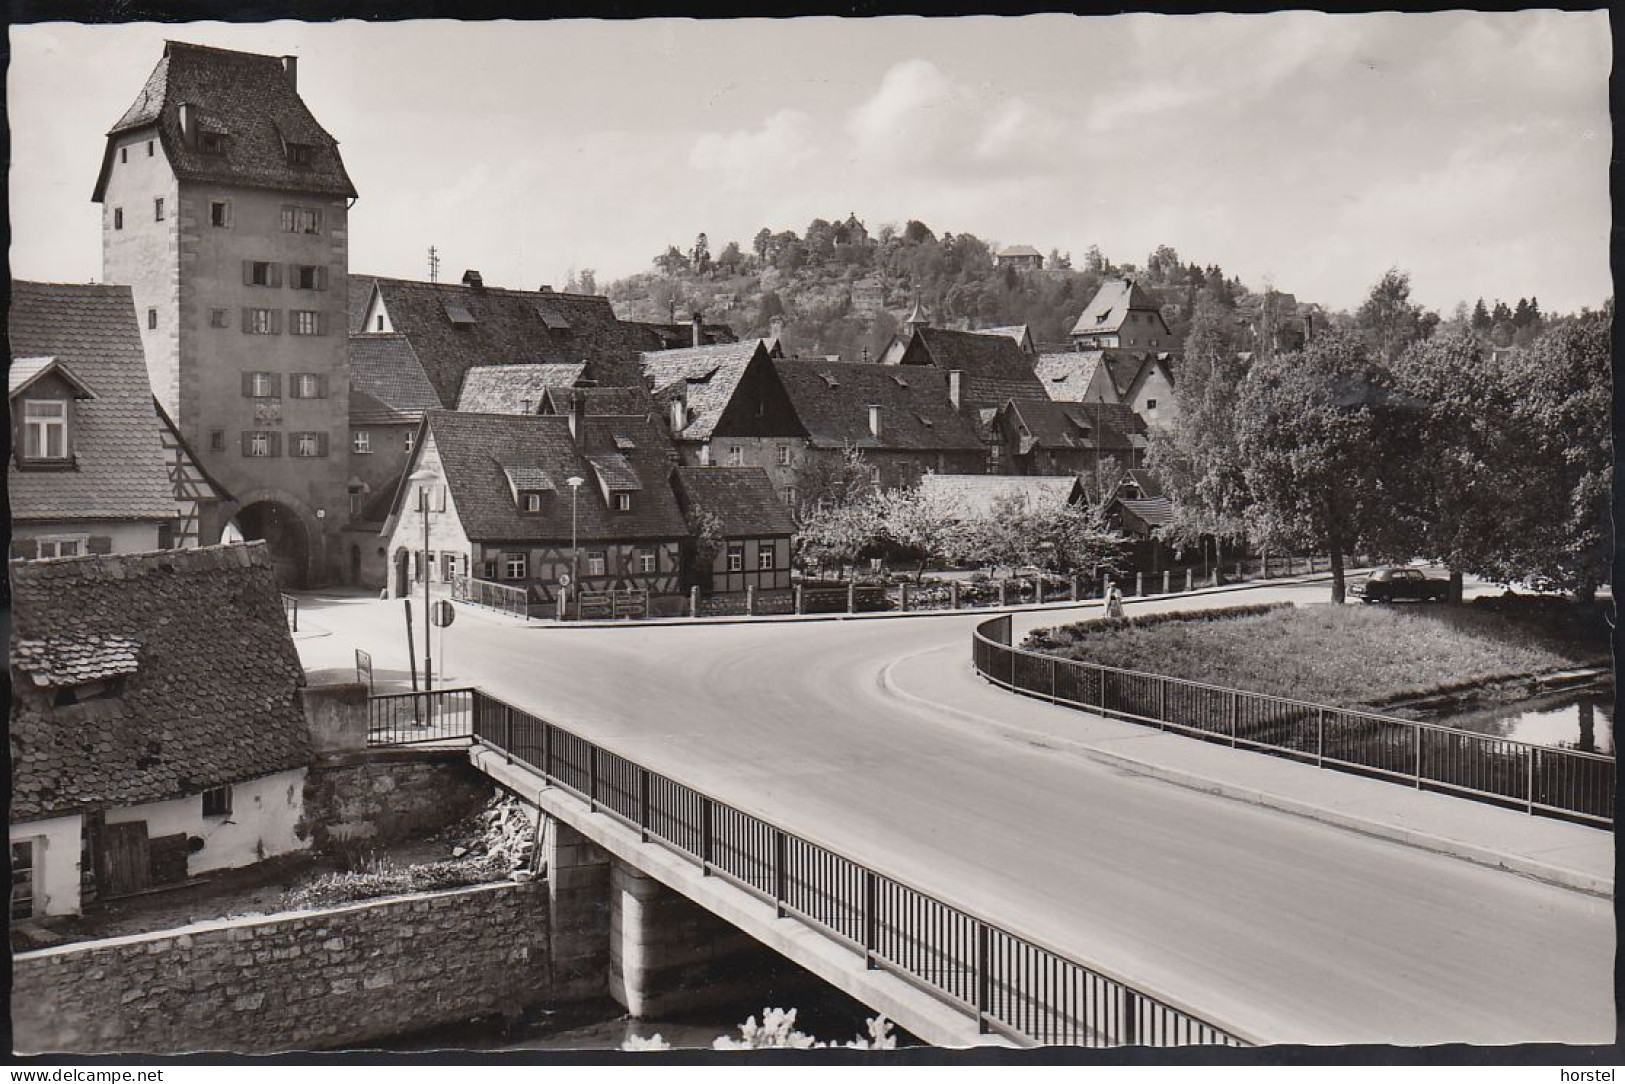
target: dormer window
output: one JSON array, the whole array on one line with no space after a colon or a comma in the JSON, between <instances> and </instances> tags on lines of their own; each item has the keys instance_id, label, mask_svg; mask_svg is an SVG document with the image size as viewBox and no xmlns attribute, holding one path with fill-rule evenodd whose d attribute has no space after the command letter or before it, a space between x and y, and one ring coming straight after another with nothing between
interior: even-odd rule
<instances>
[{"instance_id":1,"label":"dormer window","mask_svg":"<svg viewBox=\"0 0 1625 1084\"><path fill-rule=\"evenodd\" d=\"M522 508L525 513L534 514L540 513L543 509L543 494L537 490L521 493Z\"/></svg>"},{"instance_id":2,"label":"dormer window","mask_svg":"<svg viewBox=\"0 0 1625 1084\"><path fill-rule=\"evenodd\" d=\"M219 133L203 131L198 136L197 148L200 153L208 155L221 155L225 153L225 137Z\"/></svg>"},{"instance_id":3,"label":"dormer window","mask_svg":"<svg viewBox=\"0 0 1625 1084\"><path fill-rule=\"evenodd\" d=\"M309 167L312 163L314 150L313 145L289 142L286 146L289 165L300 168Z\"/></svg>"},{"instance_id":4,"label":"dormer window","mask_svg":"<svg viewBox=\"0 0 1625 1084\"><path fill-rule=\"evenodd\" d=\"M613 495L613 505L616 512L630 512L632 507L632 494L628 492L615 492Z\"/></svg>"},{"instance_id":5,"label":"dormer window","mask_svg":"<svg viewBox=\"0 0 1625 1084\"><path fill-rule=\"evenodd\" d=\"M70 459L70 448L68 436L69 402L65 399L26 399L23 412L24 444L23 458L37 462L62 462Z\"/></svg>"}]
</instances>

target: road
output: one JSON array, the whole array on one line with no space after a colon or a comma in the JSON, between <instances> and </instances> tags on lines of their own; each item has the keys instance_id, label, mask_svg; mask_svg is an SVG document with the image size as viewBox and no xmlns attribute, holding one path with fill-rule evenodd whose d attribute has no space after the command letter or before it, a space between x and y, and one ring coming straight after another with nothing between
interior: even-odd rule
<instances>
[{"instance_id":1,"label":"road","mask_svg":"<svg viewBox=\"0 0 1625 1084\"><path fill-rule=\"evenodd\" d=\"M437 652L457 683L476 684L649 766L923 888L1273 1041L1315 1043L1612 1043L1614 926L1610 901L1282 813L1133 775L1038 741L992 733L972 720L888 693L881 675L895 659L931 651L946 666L967 666L972 616L838 622L591 629L540 628L462 611ZM300 640L308 668L348 666L354 645L370 649L381 674L406 669L399 603L308 600L301 620L332 633ZM1327 587L1315 584L1139 606L1150 608L1264 601L1323 602ZM1053 613L1018 615L1016 632L1065 619ZM1055 710L1011 695L1009 713Z\"/></svg>"}]
</instances>

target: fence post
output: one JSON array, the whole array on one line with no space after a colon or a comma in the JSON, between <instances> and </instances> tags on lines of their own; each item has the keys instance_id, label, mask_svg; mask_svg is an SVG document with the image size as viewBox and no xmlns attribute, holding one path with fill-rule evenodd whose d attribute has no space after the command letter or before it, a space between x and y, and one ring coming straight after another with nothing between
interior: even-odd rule
<instances>
[{"instance_id":1,"label":"fence post","mask_svg":"<svg viewBox=\"0 0 1625 1084\"><path fill-rule=\"evenodd\" d=\"M700 795L700 826L701 838L700 843L702 876L710 876L713 856L713 803L711 798Z\"/></svg>"},{"instance_id":2,"label":"fence post","mask_svg":"<svg viewBox=\"0 0 1625 1084\"><path fill-rule=\"evenodd\" d=\"M505 704L503 708L503 743L507 763L513 764L513 708ZM484 694L478 694L482 700Z\"/></svg>"},{"instance_id":3,"label":"fence post","mask_svg":"<svg viewBox=\"0 0 1625 1084\"><path fill-rule=\"evenodd\" d=\"M1052 704L1057 703L1057 672L1059 657L1052 655L1050 667L1050 697Z\"/></svg>"},{"instance_id":4,"label":"fence post","mask_svg":"<svg viewBox=\"0 0 1625 1084\"><path fill-rule=\"evenodd\" d=\"M1123 997L1124 1021L1123 1045L1136 1045L1138 1041L1137 1021L1139 997L1133 989L1125 989Z\"/></svg>"},{"instance_id":5,"label":"fence post","mask_svg":"<svg viewBox=\"0 0 1625 1084\"><path fill-rule=\"evenodd\" d=\"M746 585L746 616L755 616L755 585Z\"/></svg>"},{"instance_id":6,"label":"fence post","mask_svg":"<svg viewBox=\"0 0 1625 1084\"><path fill-rule=\"evenodd\" d=\"M1219 586L1219 570L1217 565L1215 565L1211 573L1211 587L1216 588Z\"/></svg>"},{"instance_id":7,"label":"fence post","mask_svg":"<svg viewBox=\"0 0 1625 1084\"><path fill-rule=\"evenodd\" d=\"M900 586L900 595L901 611L908 612L910 607L909 586L908 582L903 582Z\"/></svg>"},{"instance_id":8,"label":"fence post","mask_svg":"<svg viewBox=\"0 0 1625 1084\"><path fill-rule=\"evenodd\" d=\"M878 941L877 874L872 870L865 868L864 873L863 908L865 965L867 969L875 969L875 955L878 950Z\"/></svg>"},{"instance_id":9,"label":"fence post","mask_svg":"<svg viewBox=\"0 0 1625 1084\"><path fill-rule=\"evenodd\" d=\"M785 905L787 901L787 836L782 830L773 829L773 861L772 859L775 909L776 917L783 918L785 914Z\"/></svg>"},{"instance_id":10,"label":"fence post","mask_svg":"<svg viewBox=\"0 0 1625 1084\"><path fill-rule=\"evenodd\" d=\"M797 584L794 589L794 610L795 614L799 615L803 613L803 585Z\"/></svg>"},{"instance_id":11,"label":"fence post","mask_svg":"<svg viewBox=\"0 0 1625 1084\"><path fill-rule=\"evenodd\" d=\"M1044 604L1046 600L1044 575L1041 572L1035 579L1035 601L1039 604Z\"/></svg>"},{"instance_id":12,"label":"fence post","mask_svg":"<svg viewBox=\"0 0 1625 1084\"><path fill-rule=\"evenodd\" d=\"M596 812L596 803L599 777L598 746L589 744L589 771L588 786L589 812Z\"/></svg>"},{"instance_id":13,"label":"fence post","mask_svg":"<svg viewBox=\"0 0 1625 1084\"><path fill-rule=\"evenodd\" d=\"M1266 552L1261 559L1261 579L1269 579L1269 556Z\"/></svg>"},{"instance_id":14,"label":"fence post","mask_svg":"<svg viewBox=\"0 0 1625 1084\"><path fill-rule=\"evenodd\" d=\"M1000 580L999 591L999 605L1002 607L1008 605L1008 579Z\"/></svg>"},{"instance_id":15,"label":"fence post","mask_svg":"<svg viewBox=\"0 0 1625 1084\"><path fill-rule=\"evenodd\" d=\"M856 613L856 583L853 581L848 583L847 588L847 613Z\"/></svg>"},{"instance_id":16,"label":"fence post","mask_svg":"<svg viewBox=\"0 0 1625 1084\"><path fill-rule=\"evenodd\" d=\"M1243 580L1243 563L1238 560L1235 566L1235 573L1236 581L1239 582Z\"/></svg>"},{"instance_id":17,"label":"fence post","mask_svg":"<svg viewBox=\"0 0 1625 1084\"><path fill-rule=\"evenodd\" d=\"M1186 569L1185 586L1185 592L1190 593L1193 589L1193 571L1190 567Z\"/></svg>"},{"instance_id":18,"label":"fence post","mask_svg":"<svg viewBox=\"0 0 1625 1084\"><path fill-rule=\"evenodd\" d=\"M1423 728L1417 725L1413 730L1415 737L1415 761L1414 765L1415 785L1416 789L1420 790L1422 785L1422 758L1423 754L1422 743Z\"/></svg>"},{"instance_id":19,"label":"fence post","mask_svg":"<svg viewBox=\"0 0 1625 1084\"><path fill-rule=\"evenodd\" d=\"M950 594L951 610L957 610L960 608L960 586L959 581L954 580L950 582Z\"/></svg>"},{"instance_id":20,"label":"fence post","mask_svg":"<svg viewBox=\"0 0 1625 1084\"><path fill-rule=\"evenodd\" d=\"M1237 690L1232 690L1230 695L1229 724L1231 744L1233 749L1237 746L1238 723L1238 704L1239 694Z\"/></svg>"},{"instance_id":21,"label":"fence post","mask_svg":"<svg viewBox=\"0 0 1625 1084\"><path fill-rule=\"evenodd\" d=\"M1166 594L1170 593L1171 579L1171 572L1165 569L1163 572L1162 589L1162 593Z\"/></svg>"},{"instance_id":22,"label":"fence post","mask_svg":"<svg viewBox=\"0 0 1625 1084\"><path fill-rule=\"evenodd\" d=\"M567 620L567 613L566 590L559 590L556 595L556 619L560 622Z\"/></svg>"},{"instance_id":23,"label":"fence post","mask_svg":"<svg viewBox=\"0 0 1625 1084\"><path fill-rule=\"evenodd\" d=\"M541 771L544 776L550 780L557 781L552 769L553 728L551 724L543 721L543 747Z\"/></svg>"},{"instance_id":24,"label":"fence post","mask_svg":"<svg viewBox=\"0 0 1625 1084\"><path fill-rule=\"evenodd\" d=\"M1074 572L1070 577L1070 601L1076 603L1079 599L1079 595L1080 587L1078 574Z\"/></svg>"},{"instance_id":25,"label":"fence post","mask_svg":"<svg viewBox=\"0 0 1625 1084\"><path fill-rule=\"evenodd\" d=\"M698 618L700 611L700 591L699 586L695 585L690 588L690 602L691 618Z\"/></svg>"},{"instance_id":26,"label":"fence post","mask_svg":"<svg viewBox=\"0 0 1625 1084\"><path fill-rule=\"evenodd\" d=\"M1137 571L1135 575L1135 597L1143 597L1144 593L1143 586L1144 577L1143 572Z\"/></svg>"},{"instance_id":27,"label":"fence post","mask_svg":"<svg viewBox=\"0 0 1625 1084\"><path fill-rule=\"evenodd\" d=\"M650 823L650 774L648 769L640 766L638 770L639 776L639 816L640 838L641 842L648 842Z\"/></svg>"},{"instance_id":28,"label":"fence post","mask_svg":"<svg viewBox=\"0 0 1625 1084\"><path fill-rule=\"evenodd\" d=\"M1323 767L1324 753L1325 708L1317 708L1317 732L1316 759L1317 767Z\"/></svg>"},{"instance_id":29,"label":"fence post","mask_svg":"<svg viewBox=\"0 0 1625 1084\"><path fill-rule=\"evenodd\" d=\"M1166 699L1167 679L1159 678L1157 687L1158 691L1158 698L1157 709L1160 728L1166 730L1168 721L1166 711Z\"/></svg>"},{"instance_id":30,"label":"fence post","mask_svg":"<svg viewBox=\"0 0 1625 1084\"><path fill-rule=\"evenodd\" d=\"M976 924L976 945L975 960L976 982L976 1007L979 1033L985 1033L987 1029L987 1020L991 999L991 980L989 965L991 959L990 944L990 931L986 924L978 920Z\"/></svg>"},{"instance_id":31,"label":"fence post","mask_svg":"<svg viewBox=\"0 0 1625 1084\"><path fill-rule=\"evenodd\" d=\"M1534 770L1535 752L1533 748L1525 747L1526 769L1526 812L1533 815L1535 802L1534 779L1535 775Z\"/></svg>"}]
</instances>

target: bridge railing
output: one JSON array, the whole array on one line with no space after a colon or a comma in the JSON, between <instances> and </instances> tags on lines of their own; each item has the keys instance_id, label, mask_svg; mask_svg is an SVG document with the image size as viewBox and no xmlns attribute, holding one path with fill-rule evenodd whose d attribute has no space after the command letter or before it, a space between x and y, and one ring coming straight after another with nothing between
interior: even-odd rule
<instances>
[{"instance_id":1,"label":"bridge railing","mask_svg":"<svg viewBox=\"0 0 1625 1084\"><path fill-rule=\"evenodd\" d=\"M466 741L473 736L475 690L468 688L449 688L429 691L374 695L368 698L368 745L373 746L391 746Z\"/></svg>"},{"instance_id":2,"label":"bridge railing","mask_svg":"<svg viewBox=\"0 0 1625 1084\"><path fill-rule=\"evenodd\" d=\"M463 575L457 575L452 578L451 596L453 600L494 609L528 619L528 593L525 589Z\"/></svg>"},{"instance_id":3,"label":"bridge railing","mask_svg":"<svg viewBox=\"0 0 1625 1084\"><path fill-rule=\"evenodd\" d=\"M283 610L291 632L298 632L299 598L296 596L281 592L281 599Z\"/></svg>"},{"instance_id":4,"label":"bridge railing","mask_svg":"<svg viewBox=\"0 0 1625 1084\"><path fill-rule=\"evenodd\" d=\"M1250 1040L1174 1002L993 923L641 765L476 689L473 693L474 739L586 801L590 809L608 816L720 878L774 905L778 914L814 928L862 957L867 967L887 971L970 1015L983 1031L997 1032L1021 1043L1088 1046L1250 1045Z\"/></svg>"},{"instance_id":5,"label":"bridge railing","mask_svg":"<svg viewBox=\"0 0 1625 1084\"><path fill-rule=\"evenodd\" d=\"M1612 827L1615 795L1615 758L1604 755L1535 744L1429 723L1249 692L1050 655L1012 646L1011 617L1005 614L980 623L973 635L973 664L983 678L1014 691L1079 709L1176 730L1196 737L1427 789Z\"/></svg>"}]
</instances>

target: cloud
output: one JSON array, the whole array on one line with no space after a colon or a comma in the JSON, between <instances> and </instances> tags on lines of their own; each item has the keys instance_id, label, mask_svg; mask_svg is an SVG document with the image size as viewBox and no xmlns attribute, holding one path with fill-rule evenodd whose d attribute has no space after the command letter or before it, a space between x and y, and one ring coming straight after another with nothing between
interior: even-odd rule
<instances>
[{"instance_id":1,"label":"cloud","mask_svg":"<svg viewBox=\"0 0 1625 1084\"><path fill-rule=\"evenodd\" d=\"M764 172L800 164L816 153L816 141L812 119L799 109L785 108L767 117L758 129L724 133L710 132L701 134L695 141L689 155L689 162L694 168L719 173L730 187L743 187L757 180Z\"/></svg>"}]
</instances>

